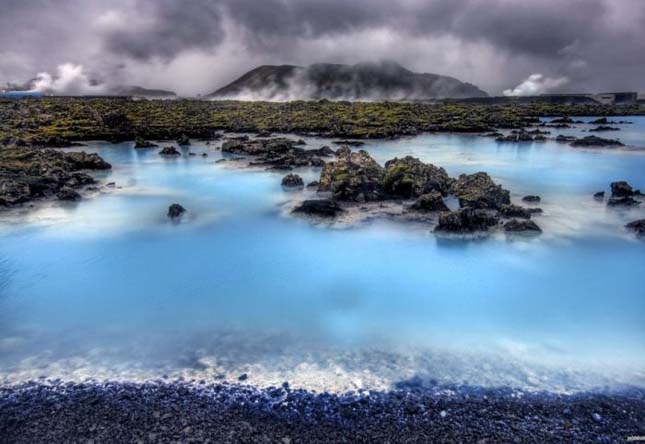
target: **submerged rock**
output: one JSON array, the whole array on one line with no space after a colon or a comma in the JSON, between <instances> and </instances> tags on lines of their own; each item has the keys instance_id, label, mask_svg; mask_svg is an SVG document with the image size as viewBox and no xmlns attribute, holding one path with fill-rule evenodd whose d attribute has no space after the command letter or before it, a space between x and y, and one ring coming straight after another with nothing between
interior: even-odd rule
<instances>
[{"instance_id":1,"label":"submerged rock","mask_svg":"<svg viewBox=\"0 0 645 444\"><path fill-rule=\"evenodd\" d=\"M561 143L570 143L575 141L578 139L574 136L567 136L560 134L555 139L556 142Z\"/></svg>"},{"instance_id":2,"label":"submerged rock","mask_svg":"<svg viewBox=\"0 0 645 444\"><path fill-rule=\"evenodd\" d=\"M135 140L135 144L134 148L136 149L155 148L159 146L157 145L140 137L136 137Z\"/></svg>"},{"instance_id":3,"label":"submerged rock","mask_svg":"<svg viewBox=\"0 0 645 444\"><path fill-rule=\"evenodd\" d=\"M603 200L605 196L605 192L604 191L601 191L594 193L593 197L597 200Z\"/></svg>"},{"instance_id":4,"label":"submerged rock","mask_svg":"<svg viewBox=\"0 0 645 444\"><path fill-rule=\"evenodd\" d=\"M311 166L323 166L325 162L320 158L329 156L334 153L327 147L314 150L307 150L297 146L299 142L284 138L258 139L251 140L243 137L225 139L220 150L225 153L255 156L250 166L264 166L274 170L288 170L294 167Z\"/></svg>"},{"instance_id":5,"label":"submerged rock","mask_svg":"<svg viewBox=\"0 0 645 444\"><path fill-rule=\"evenodd\" d=\"M169 218L174 219L178 218L187 211L184 207L177 203L173 203L173 204L169 206L168 210L167 215Z\"/></svg>"},{"instance_id":6,"label":"submerged rock","mask_svg":"<svg viewBox=\"0 0 645 444\"><path fill-rule=\"evenodd\" d=\"M461 175L458 179L452 186L452 193L457 197L462 208L495 209L499 210L502 206L510 204L510 192L499 185L495 184L487 173L483 172L479 172L471 175Z\"/></svg>"},{"instance_id":7,"label":"submerged rock","mask_svg":"<svg viewBox=\"0 0 645 444\"><path fill-rule=\"evenodd\" d=\"M556 118L554 119L550 122L548 123L559 124L569 124L574 123L573 119L571 117L567 116L563 116L563 117Z\"/></svg>"},{"instance_id":8,"label":"submerged rock","mask_svg":"<svg viewBox=\"0 0 645 444\"><path fill-rule=\"evenodd\" d=\"M634 231L638 236L645 236L645 219L641 219L628 223L625 227L627 228Z\"/></svg>"},{"instance_id":9,"label":"submerged rock","mask_svg":"<svg viewBox=\"0 0 645 444\"><path fill-rule=\"evenodd\" d=\"M445 203L441 194L437 191L432 191L429 193L427 193L420 196L410 208L417 211L431 212L442 211L449 211L449 209Z\"/></svg>"},{"instance_id":10,"label":"submerged rock","mask_svg":"<svg viewBox=\"0 0 645 444\"><path fill-rule=\"evenodd\" d=\"M167 146L162 149L159 153L159 155L166 156L181 156L181 153L173 146Z\"/></svg>"},{"instance_id":11,"label":"submerged rock","mask_svg":"<svg viewBox=\"0 0 645 444\"><path fill-rule=\"evenodd\" d=\"M470 208L466 208L453 212L440 214L439 222L435 230L436 232L457 233L472 233L480 231L484 232L499 224L499 217L496 212L481 209Z\"/></svg>"},{"instance_id":12,"label":"submerged rock","mask_svg":"<svg viewBox=\"0 0 645 444\"><path fill-rule=\"evenodd\" d=\"M312 181L305 186L308 188L318 188L319 184L319 182L317 181Z\"/></svg>"},{"instance_id":13,"label":"submerged rock","mask_svg":"<svg viewBox=\"0 0 645 444\"><path fill-rule=\"evenodd\" d=\"M538 233L543 232L536 223L530 220L522 220L512 219L504 224L504 230L507 232L527 232Z\"/></svg>"},{"instance_id":14,"label":"submerged rock","mask_svg":"<svg viewBox=\"0 0 645 444\"><path fill-rule=\"evenodd\" d=\"M534 141L534 136L524 131L519 132L515 132L504 136L497 137L496 140L498 142L530 142ZM544 140L544 136L539 135L535 137L540 137L540 140Z\"/></svg>"},{"instance_id":15,"label":"submerged rock","mask_svg":"<svg viewBox=\"0 0 645 444\"><path fill-rule=\"evenodd\" d=\"M536 195L526 195L528 196L524 196L522 199L523 202L532 203L538 203L541 201L541 197Z\"/></svg>"},{"instance_id":16,"label":"submerged rock","mask_svg":"<svg viewBox=\"0 0 645 444\"><path fill-rule=\"evenodd\" d=\"M595 128L589 129L589 132L597 132L614 131L618 131L621 129L617 127L605 126L602 125Z\"/></svg>"},{"instance_id":17,"label":"submerged rock","mask_svg":"<svg viewBox=\"0 0 645 444\"><path fill-rule=\"evenodd\" d=\"M190 141L189 137L184 134L182 134L177 140L177 144L180 146L188 146L191 144Z\"/></svg>"},{"instance_id":18,"label":"submerged rock","mask_svg":"<svg viewBox=\"0 0 645 444\"><path fill-rule=\"evenodd\" d=\"M449 191L453 181L444 169L430 164L425 164L418 159L410 156L407 156L401 159L395 158L385 163L385 174L383 178L383 188L386 193L393 196L405 198L417 197L430 192L436 191L443 195L447 195Z\"/></svg>"},{"instance_id":19,"label":"submerged rock","mask_svg":"<svg viewBox=\"0 0 645 444\"><path fill-rule=\"evenodd\" d=\"M94 184L95 180L81 170L106 170L112 166L96 154L88 154L84 152L65 152L47 149L13 148L0 148L0 207L10 207L41 198L47 198L58 196L64 200L75 200L81 197L73 190L88 185Z\"/></svg>"},{"instance_id":20,"label":"submerged rock","mask_svg":"<svg viewBox=\"0 0 645 444\"><path fill-rule=\"evenodd\" d=\"M571 146L576 147L597 147L620 146L624 146L624 144L618 140L601 138L594 135L590 135L580 139L577 139L571 143Z\"/></svg>"},{"instance_id":21,"label":"submerged rock","mask_svg":"<svg viewBox=\"0 0 645 444\"><path fill-rule=\"evenodd\" d=\"M283 187L290 188L300 188L304 187L304 182L302 178L298 175L296 174L289 174L285 176L284 176L281 183Z\"/></svg>"},{"instance_id":22,"label":"submerged rock","mask_svg":"<svg viewBox=\"0 0 645 444\"><path fill-rule=\"evenodd\" d=\"M337 202L331 199L316 199L314 200L306 200L293 209L292 213L300 213L312 216L316 216L328 218L334 217L343 212L344 211Z\"/></svg>"},{"instance_id":23,"label":"submerged rock","mask_svg":"<svg viewBox=\"0 0 645 444\"><path fill-rule=\"evenodd\" d=\"M355 140L336 140L331 142L334 144L339 145L344 145L357 147L365 145L363 141Z\"/></svg>"},{"instance_id":24,"label":"submerged rock","mask_svg":"<svg viewBox=\"0 0 645 444\"><path fill-rule=\"evenodd\" d=\"M365 151L361 151L341 156L338 160L325 164L321 173L319 191L326 192L331 192L335 199L346 201L361 202L381 200L386 196L382 186L385 169L381 166Z\"/></svg>"},{"instance_id":25,"label":"submerged rock","mask_svg":"<svg viewBox=\"0 0 645 444\"><path fill-rule=\"evenodd\" d=\"M625 181L619 181L613 182L611 184L612 197L629 197L635 194L631 186Z\"/></svg>"},{"instance_id":26,"label":"submerged rock","mask_svg":"<svg viewBox=\"0 0 645 444\"><path fill-rule=\"evenodd\" d=\"M608 200L607 205L610 206L633 206L640 205L640 202L636 200L631 197L613 197Z\"/></svg>"}]
</instances>

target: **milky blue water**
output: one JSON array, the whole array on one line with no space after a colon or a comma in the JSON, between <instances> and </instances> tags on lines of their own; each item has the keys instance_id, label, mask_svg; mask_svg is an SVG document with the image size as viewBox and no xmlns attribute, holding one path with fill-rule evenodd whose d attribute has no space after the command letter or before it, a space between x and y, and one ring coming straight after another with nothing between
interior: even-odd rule
<instances>
[{"instance_id":1,"label":"milky blue water","mask_svg":"<svg viewBox=\"0 0 645 444\"><path fill-rule=\"evenodd\" d=\"M372 141L365 146L379 162L408 154L445 167L451 175L485 170L510 191L517 204L525 194L540 194L545 215L534 218L544 231L540 237L526 238L495 234L479 240L438 239L427 226L386 220L327 226L287 215L292 202L313 196L313 191L284 191L280 185L281 174L240 168L223 161L217 147L194 141L190 151L209 155L164 159L153 150L134 150L131 144L90 143L84 150L99 153L114 166L112 171L96 175L103 183L116 182L76 204L52 202L2 214L0 221L0 380L6 383L41 377L142 380L159 378L232 379L247 372L249 382L261 385L289 380L295 385L316 389L386 388L398 381L417 376L444 382L566 391L624 384L645 385L645 243L623 228L626 222L645 217L645 207L616 211L591 198L594 192L608 188L610 182L623 179L645 190L645 152L633 147L645 146L645 117L630 117L629 129L619 134L632 146L627 149L577 149L555 143L501 144L482 136L430 135L391 141ZM189 211L178 225L166 219L167 206L178 201ZM320 169L297 170L308 181L317 179ZM330 140L307 139L310 149L328 144Z\"/></svg>"}]
</instances>

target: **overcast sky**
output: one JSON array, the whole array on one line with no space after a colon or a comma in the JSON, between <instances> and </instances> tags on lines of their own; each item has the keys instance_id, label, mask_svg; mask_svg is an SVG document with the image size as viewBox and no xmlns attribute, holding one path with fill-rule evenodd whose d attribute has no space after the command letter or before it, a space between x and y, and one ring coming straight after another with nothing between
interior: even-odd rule
<instances>
[{"instance_id":1,"label":"overcast sky","mask_svg":"<svg viewBox=\"0 0 645 444\"><path fill-rule=\"evenodd\" d=\"M211 92L259 64L309 64L315 62L351 63L384 59L396 61L415 71L450 75L472 83L492 94L516 94L555 91L645 90L645 0L189 0L0 0L0 84L24 81L46 71L45 83L59 78L57 88L92 88L89 79L116 84L130 84L171 89L185 95Z\"/></svg>"}]
</instances>

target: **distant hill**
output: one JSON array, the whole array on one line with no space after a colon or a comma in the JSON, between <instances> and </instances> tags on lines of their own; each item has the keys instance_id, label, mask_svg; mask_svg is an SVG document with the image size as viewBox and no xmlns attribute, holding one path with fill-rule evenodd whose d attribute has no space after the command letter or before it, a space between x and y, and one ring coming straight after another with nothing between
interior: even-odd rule
<instances>
[{"instance_id":1,"label":"distant hill","mask_svg":"<svg viewBox=\"0 0 645 444\"><path fill-rule=\"evenodd\" d=\"M109 89L107 95L128 96L140 97L153 98L172 98L176 97L176 93L172 91L157 89L149 89L138 86L117 86Z\"/></svg>"},{"instance_id":2,"label":"distant hill","mask_svg":"<svg viewBox=\"0 0 645 444\"><path fill-rule=\"evenodd\" d=\"M330 64L315 64L305 67L290 65L265 65L251 70L230 84L210 94L210 98L222 98L246 100L288 100L311 99L350 100L417 100L451 98L486 97L489 95L473 85L451 77L428 73L415 73L394 62L381 62L377 63L362 63L354 65Z\"/></svg>"}]
</instances>

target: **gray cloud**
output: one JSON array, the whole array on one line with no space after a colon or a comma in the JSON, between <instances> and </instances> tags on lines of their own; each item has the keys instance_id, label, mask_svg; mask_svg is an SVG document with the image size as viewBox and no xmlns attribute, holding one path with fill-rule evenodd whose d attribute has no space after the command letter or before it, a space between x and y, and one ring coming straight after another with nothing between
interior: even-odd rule
<instances>
[{"instance_id":1,"label":"gray cloud","mask_svg":"<svg viewBox=\"0 0 645 444\"><path fill-rule=\"evenodd\" d=\"M357 62L379 58L392 59L415 70L455 76L495 93L514 87L534 73L541 73L547 78L568 78L566 88L572 90L635 89L645 90L645 3L640 0L429 0L198 0L183 2L172 0L114 0L108 3L98 0L0 0L0 82L13 81L44 71L52 72L62 63L82 64L90 75L107 78L114 82L142 83L146 86L171 88L187 94L210 91L231 80L243 70L265 63Z\"/></svg>"},{"instance_id":2,"label":"gray cloud","mask_svg":"<svg viewBox=\"0 0 645 444\"><path fill-rule=\"evenodd\" d=\"M192 0L188 3L174 0L136 1L127 11L107 11L98 22L106 29L103 33L106 50L116 54L128 56L137 59L149 59L155 57L168 59L187 49L207 50L218 45L224 36L221 26L220 4L210 0Z\"/></svg>"}]
</instances>

